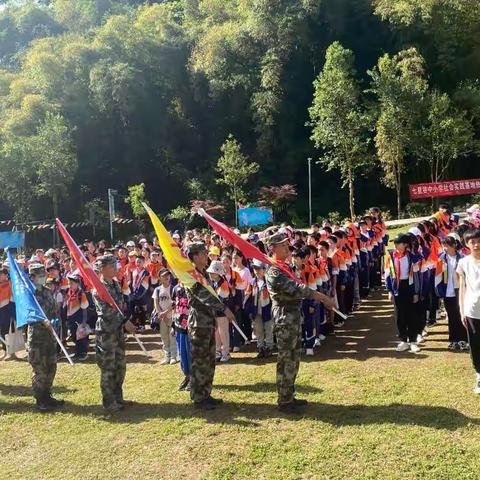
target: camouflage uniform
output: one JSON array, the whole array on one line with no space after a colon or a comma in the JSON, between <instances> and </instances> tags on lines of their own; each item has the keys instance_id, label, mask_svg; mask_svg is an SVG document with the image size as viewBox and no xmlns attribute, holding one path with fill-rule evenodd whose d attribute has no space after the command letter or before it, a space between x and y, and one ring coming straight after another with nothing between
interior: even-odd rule
<instances>
[{"instance_id":1,"label":"camouflage uniform","mask_svg":"<svg viewBox=\"0 0 480 480\"><path fill-rule=\"evenodd\" d=\"M277 379L278 405L292 403L295 395L294 383L299 369L301 349L301 300L313 297L314 291L306 286L298 284L281 269L276 266L271 266L266 273L266 281L272 302L272 317L274 321L274 333L276 337L278 350L277 365Z\"/></svg>"},{"instance_id":2,"label":"camouflage uniform","mask_svg":"<svg viewBox=\"0 0 480 480\"><path fill-rule=\"evenodd\" d=\"M49 400L51 396L51 390L56 373L57 367L57 356L56 341L54 337L47 327L42 322L30 324L28 327L27 342L28 360L33 369L32 380L32 385L34 396L38 402L44 402ZM51 291L47 288L43 286L36 286L35 296L48 319L51 320L58 318L58 305ZM36 270L31 268L30 272L38 273L44 268L41 264Z\"/></svg>"},{"instance_id":3,"label":"camouflage uniform","mask_svg":"<svg viewBox=\"0 0 480 480\"><path fill-rule=\"evenodd\" d=\"M126 373L125 343L125 339L123 326L124 322L124 316L99 297L96 291L93 291L93 299L95 304L98 317L95 328L96 338L96 361L101 371L101 389L104 407L108 408L117 403L120 404L123 402L123 392L122 388ZM119 307L123 312L124 302L122 291L119 283L114 279L112 283L102 280L102 282Z\"/></svg>"},{"instance_id":4,"label":"camouflage uniform","mask_svg":"<svg viewBox=\"0 0 480 480\"><path fill-rule=\"evenodd\" d=\"M225 305L202 284L197 283L190 289L186 289L187 294L189 301L189 336L191 347L191 374L190 379L191 393L191 399L196 403L201 402L209 398L211 393L215 369L215 355L216 351L215 334L215 323L216 311L225 311Z\"/></svg>"}]
</instances>

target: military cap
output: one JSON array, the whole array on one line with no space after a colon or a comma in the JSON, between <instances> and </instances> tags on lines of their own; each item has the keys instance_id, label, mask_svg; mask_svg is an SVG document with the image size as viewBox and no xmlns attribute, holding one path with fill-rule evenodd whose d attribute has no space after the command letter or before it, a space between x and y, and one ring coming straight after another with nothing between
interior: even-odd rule
<instances>
[{"instance_id":1,"label":"military cap","mask_svg":"<svg viewBox=\"0 0 480 480\"><path fill-rule=\"evenodd\" d=\"M284 233L277 233L272 235L267 239L267 243L270 247L281 244L288 241L289 240L288 236Z\"/></svg>"},{"instance_id":2,"label":"military cap","mask_svg":"<svg viewBox=\"0 0 480 480\"><path fill-rule=\"evenodd\" d=\"M188 253L189 255L193 255L204 251L207 251L207 248L204 242L200 242L198 241L190 244L188 248Z\"/></svg>"},{"instance_id":3,"label":"military cap","mask_svg":"<svg viewBox=\"0 0 480 480\"><path fill-rule=\"evenodd\" d=\"M28 270L29 275L46 275L46 271L44 265L40 263L33 263L29 265Z\"/></svg>"},{"instance_id":4,"label":"military cap","mask_svg":"<svg viewBox=\"0 0 480 480\"><path fill-rule=\"evenodd\" d=\"M96 263L97 267L100 268L108 265L115 264L116 264L116 259L114 255L109 254L105 255L104 255L97 258Z\"/></svg>"}]
</instances>

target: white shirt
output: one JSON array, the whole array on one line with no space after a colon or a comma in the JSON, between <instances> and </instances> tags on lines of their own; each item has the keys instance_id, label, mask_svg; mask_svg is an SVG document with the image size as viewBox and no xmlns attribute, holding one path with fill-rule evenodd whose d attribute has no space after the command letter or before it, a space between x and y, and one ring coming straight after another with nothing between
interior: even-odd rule
<instances>
[{"instance_id":1,"label":"white shirt","mask_svg":"<svg viewBox=\"0 0 480 480\"><path fill-rule=\"evenodd\" d=\"M470 255L460 259L456 272L463 277L465 281L464 312L465 316L476 319L480 319L480 260L476 260Z\"/></svg>"},{"instance_id":2,"label":"white shirt","mask_svg":"<svg viewBox=\"0 0 480 480\"><path fill-rule=\"evenodd\" d=\"M401 258L400 259L400 280L405 280L409 278L409 260L407 255L406 255Z\"/></svg>"},{"instance_id":3,"label":"white shirt","mask_svg":"<svg viewBox=\"0 0 480 480\"><path fill-rule=\"evenodd\" d=\"M159 304L160 311L162 312L166 310L172 306L171 290L172 290L171 286L165 287L161 285L156 287L153 293L152 298L157 299Z\"/></svg>"},{"instance_id":4,"label":"white shirt","mask_svg":"<svg viewBox=\"0 0 480 480\"><path fill-rule=\"evenodd\" d=\"M457 260L456 256L446 255L447 263L448 277L446 293L446 297L455 297L455 289L459 288L458 278L456 272Z\"/></svg>"}]
</instances>

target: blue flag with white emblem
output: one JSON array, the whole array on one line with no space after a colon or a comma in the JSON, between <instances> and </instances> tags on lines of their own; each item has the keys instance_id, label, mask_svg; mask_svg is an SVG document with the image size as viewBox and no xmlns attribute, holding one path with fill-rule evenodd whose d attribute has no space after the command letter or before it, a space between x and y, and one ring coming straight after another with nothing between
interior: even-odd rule
<instances>
[{"instance_id":1,"label":"blue flag with white emblem","mask_svg":"<svg viewBox=\"0 0 480 480\"><path fill-rule=\"evenodd\" d=\"M19 266L7 248L7 256L10 267L10 275L13 298L15 303L16 313L16 327L20 328L31 323L42 322L47 319L34 294L35 287L25 272Z\"/></svg>"}]
</instances>

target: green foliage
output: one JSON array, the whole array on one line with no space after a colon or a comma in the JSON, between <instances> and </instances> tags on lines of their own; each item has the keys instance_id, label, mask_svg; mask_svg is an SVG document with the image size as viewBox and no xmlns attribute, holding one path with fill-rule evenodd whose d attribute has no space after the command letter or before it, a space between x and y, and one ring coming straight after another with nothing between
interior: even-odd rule
<instances>
[{"instance_id":1,"label":"green foliage","mask_svg":"<svg viewBox=\"0 0 480 480\"><path fill-rule=\"evenodd\" d=\"M129 186L128 189L128 195L125 201L131 208L133 215L139 220L146 216L146 212L144 207L143 207L142 203L148 203L145 192L145 184L141 182L141 184Z\"/></svg>"},{"instance_id":2,"label":"green foliage","mask_svg":"<svg viewBox=\"0 0 480 480\"><path fill-rule=\"evenodd\" d=\"M383 181L387 186L396 190L398 215L402 215L401 200L401 191L403 174L406 168L407 155L415 149L417 132L422 112L421 108L428 88L424 60L415 48L403 51L392 57L387 54L380 58L377 66L369 73L372 78L372 89L378 100L378 117L376 123L376 130L375 141L377 152L383 172Z\"/></svg>"},{"instance_id":3,"label":"green foliage","mask_svg":"<svg viewBox=\"0 0 480 480\"><path fill-rule=\"evenodd\" d=\"M235 207L240 202L246 202L246 193L244 188L251 176L259 171L259 166L257 163L248 161L248 157L242 153L240 145L230 133L220 150L222 154L217 163L217 171L219 175L217 183L225 185L227 189L227 196L235 202Z\"/></svg>"},{"instance_id":4,"label":"green foliage","mask_svg":"<svg viewBox=\"0 0 480 480\"><path fill-rule=\"evenodd\" d=\"M75 176L77 168L77 161L74 150L71 133L70 129L61 115L55 115L47 112L45 121L38 129L37 134L29 139L29 153L33 160L32 163L36 164L36 172L38 176L38 180L36 185L39 194L49 196L53 202L53 212L55 217L58 216L58 203L60 199L66 195Z\"/></svg>"},{"instance_id":5,"label":"green foliage","mask_svg":"<svg viewBox=\"0 0 480 480\"><path fill-rule=\"evenodd\" d=\"M474 131L471 123L465 114L454 107L448 95L434 91L427 97L427 113L423 120L420 136L421 138L416 152L419 159L430 173L431 182L437 182L445 179L456 161L467 156L477 148L474 141Z\"/></svg>"},{"instance_id":6,"label":"green foliage","mask_svg":"<svg viewBox=\"0 0 480 480\"><path fill-rule=\"evenodd\" d=\"M313 176L313 211L338 210L346 214L346 202L336 188L347 179L353 211L353 182L357 192L355 209L361 211L372 204L383 204L392 209L390 192L362 162L370 163L371 147L376 146L384 183L396 189L400 204L406 194L402 185L430 179L428 145L432 145L432 126L439 132L458 132L455 149L441 147L442 155L469 161L453 160L445 172L457 178L480 176L475 147L480 138L480 10L474 1L446 0L148 0L8 0L0 13L0 213L21 218L46 218L47 198L38 198L39 182L36 162L31 153L31 141L50 114L62 116L68 129L79 168L61 203L64 214L76 219L81 204L103 196L108 186L125 193L128 185L145 183L155 209L164 215L180 204L186 208L194 200L219 204L226 186L229 197L248 198L249 183L233 188L217 182L218 151L231 131L242 147L242 154L260 167L251 188L296 183L299 201L291 204L299 224L305 221L308 186L305 158L313 157L311 136L329 170ZM430 109L432 92L448 95L450 107ZM473 141L468 148L460 148L470 134L459 125L468 121L472 124ZM371 78L364 73L375 64L372 90L377 94L364 93ZM313 131L304 127L310 116Z\"/></svg>"},{"instance_id":7,"label":"green foliage","mask_svg":"<svg viewBox=\"0 0 480 480\"><path fill-rule=\"evenodd\" d=\"M311 138L314 142L316 147L324 149L321 161L330 169L338 169L344 184L348 184L350 192L350 210L352 219L355 215L354 210L354 182L357 172L362 168L364 172L370 158L367 153L368 133L367 118L361 103L360 90L354 65L354 57L353 52L342 47L339 42L335 42L327 50L324 68L314 83L314 96L312 105L309 110L311 120L312 134Z\"/></svg>"}]
</instances>

